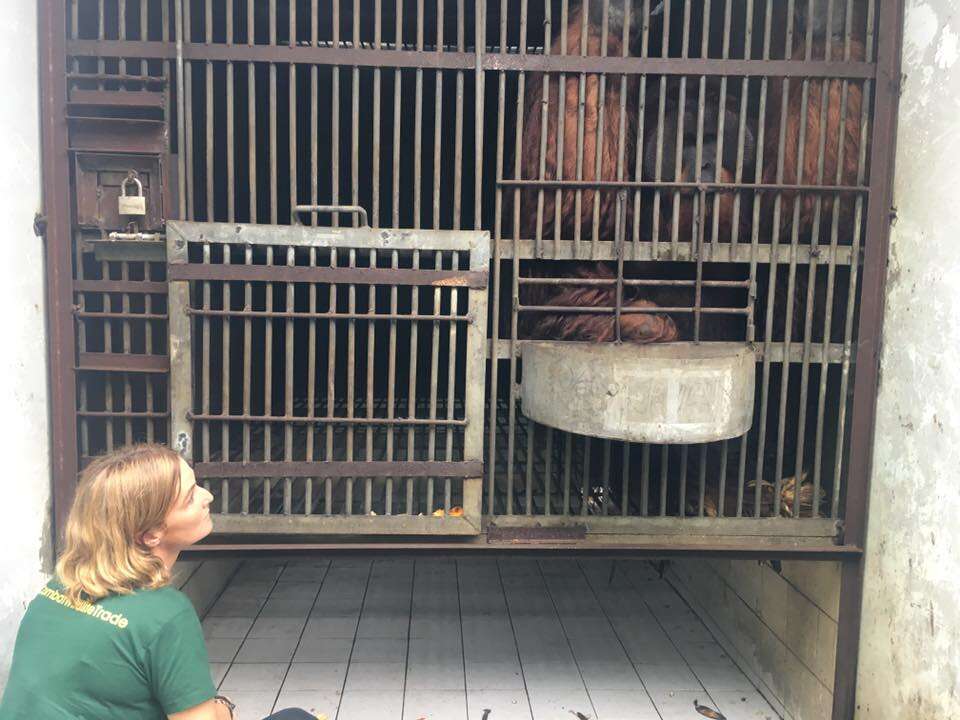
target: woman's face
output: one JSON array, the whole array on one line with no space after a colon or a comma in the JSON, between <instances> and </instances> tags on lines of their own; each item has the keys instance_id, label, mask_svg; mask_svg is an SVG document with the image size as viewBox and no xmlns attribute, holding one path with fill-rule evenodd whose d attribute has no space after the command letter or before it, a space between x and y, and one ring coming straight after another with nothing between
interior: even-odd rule
<instances>
[{"instance_id":1,"label":"woman's face","mask_svg":"<svg viewBox=\"0 0 960 720\"><path fill-rule=\"evenodd\" d=\"M194 472L184 460L180 458L180 476L181 484L179 493L174 505L167 515L159 544L168 552L177 552L197 542L208 535L212 529L209 507L213 497L207 490L197 485Z\"/></svg>"}]
</instances>

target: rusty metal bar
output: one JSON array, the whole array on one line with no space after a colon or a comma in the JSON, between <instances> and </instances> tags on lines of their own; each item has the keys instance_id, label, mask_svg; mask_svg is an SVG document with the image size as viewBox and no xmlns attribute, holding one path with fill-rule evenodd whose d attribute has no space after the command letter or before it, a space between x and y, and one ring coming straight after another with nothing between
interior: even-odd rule
<instances>
[{"instance_id":1,"label":"rusty metal bar","mask_svg":"<svg viewBox=\"0 0 960 720\"><path fill-rule=\"evenodd\" d=\"M325 413L328 417L334 415L336 403L337 343L337 334L335 322L332 317L328 322L327 334L328 354L327 371L328 375ZM330 476L324 476L324 514L329 515L333 514L333 484ZM326 431L324 460L329 463L334 458L333 425L327 425ZM329 287L328 307L331 311L336 311L338 301L335 285ZM331 250L330 267L338 267L338 253L336 248Z\"/></svg>"},{"instance_id":2,"label":"rusty metal bar","mask_svg":"<svg viewBox=\"0 0 960 720\"><path fill-rule=\"evenodd\" d=\"M244 318L243 347L243 377L252 378L252 319L249 315ZM249 422L243 422L242 426L243 436L241 461L247 464L251 459L251 427ZM243 513L249 513L250 495L250 478L244 478L242 482L241 495L241 507ZM242 411L244 415L251 415L251 382L243 382ZM244 311L248 313L252 310L252 285L248 282L244 282ZM248 245L244 249L244 265L250 265L253 261L252 246ZM252 26L248 26L248 32L252 38Z\"/></svg>"},{"instance_id":3,"label":"rusty metal bar","mask_svg":"<svg viewBox=\"0 0 960 720\"><path fill-rule=\"evenodd\" d=\"M326 477L351 478L359 476L370 477L440 477L463 478L476 477L482 473L482 463L478 461L452 462L434 461L398 461L394 462L376 461L326 461L321 464L306 462L252 462L248 464L199 462L193 466L198 478L224 478L257 477L267 478L306 477L315 476L320 469Z\"/></svg>"},{"instance_id":4,"label":"rusty metal bar","mask_svg":"<svg viewBox=\"0 0 960 720\"><path fill-rule=\"evenodd\" d=\"M414 320L410 325L410 344L408 374L407 420L417 420L416 400L418 348L418 323ZM415 446L415 427L411 424L408 426L406 456L408 462L414 461L416 457ZM406 514L414 515L414 483L413 478L408 476L406 480ZM411 288L411 314L419 314L419 288L415 286ZM414 251L412 259L412 269L419 269L420 263L420 251Z\"/></svg>"},{"instance_id":5,"label":"rusty metal bar","mask_svg":"<svg viewBox=\"0 0 960 720\"><path fill-rule=\"evenodd\" d=\"M284 343L284 415L293 415L294 351L294 325L291 318L284 318L284 325L285 334ZM289 463L293 458L293 424L284 424L284 460ZM291 477L285 477L283 492L284 514L288 515L292 514L292 481ZM289 311L294 305L294 286L293 282L287 282L285 286L286 294L284 308ZM295 262L295 248L288 246L286 256L288 270L293 267ZM291 31L295 37L295 26L291 24ZM295 169L290 172L295 173Z\"/></svg>"},{"instance_id":6,"label":"rusty metal bar","mask_svg":"<svg viewBox=\"0 0 960 720\"><path fill-rule=\"evenodd\" d=\"M486 288L488 274L484 271L456 271L436 269L348 268L293 266L288 267L265 265L203 267L195 265L179 265L170 268L170 280L235 281L252 282L256 281L273 282L335 283L361 285L386 285L395 284L452 287Z\"/></svg>"},{"instance_id":7,"label":"rusty metal bar","mask_svg":"<svg viewBox=\"0 0 960 720\"><path fill-rule=\"evenodd\" d=\"M316 417L318 405L317 398L317 362L317 339L316 335L317 323L310 320L308 327L307 386L307 394L308 400L307 417L312 418ZM315 437L316 433L314 427L308 427L306 434L305 458L309 462L313 462L316 458ZM305 515L313 515L313 477L307 477L305 488ZM308 288L309 306L309 312L316 312L319 288L315 286ZM316 266L317 254L316 248L310 248L309 257L310 267ZM312 33L316 34L316 4L314 4L311 16L312 28Z\"/></svg>"},{"instance_id":8,"label":"rusty metal bar","mask_svg":"<svg viewBox=\"0 0 960 720\"><path fill-rule=\"evenodd\" d=\"M396 392L397 328L397 321L393 318L389 323L388 357L387 396L387 421L394 421L396 408ZM394 503L393 505L394 485L393 478L388 478L386 482L385 495L385 514L389 515L393 513ZM395 430L391 427L387 430L386 445L386 461L390 462L394 460ZM390 313L396 316L398 307L398 285L392 285L390 289ZM395 249L391 254L391 268L397 268L399 260L399 254Z\"/></svg>"},{"instance_id":9,"label":"rusty metal bar","mask_svg":"<svg viewBox=\"0 0 960 720\"><path fill-rule=\"evenodd\" d=\"M701 75L712 76L843 78L855 80L876 78L874 63L859 61L812 61L801 65L792 60L748 60L736 59L629 57L589 55L550 55L483 52L479 61L482 71L587 74L615 74L665 76ZM383 48L338 47L340 40L325 45L288 47L281 45L234 46L188 42L183 43L183 57L190 62L199 60L274 63L298 63L331 66L347 66L437 70L475 70L478 60L474 53L442 52L420 48L415 50ZM173 43L103 40L77 40L66 43L69 57L119 57L132 54L147 59L175 59L177 50Z\"/></svg>"},{"instance_id":10,"label":"rusty metal bar","mask_svg":"<svg viewBox=\"0 0 960 720\"><path fill-rule=\"evenodd\" d=\"M67 65L65 32L67 8L64 0L45 0L38 13L39 25L38 33L40 73L40 130L43 203L42 210L47 219L44 245L45 253L48 350L50 392L53 492L54 549L60 550L61 535L73 497L78 471L77 395L74 371L75 324L69 312L73 302L71 288L73 259L69 181L70 171L65 106L67 91L64 71Z\"/></svg>"},{"instance_id":11,"label":"rusty metal bar","mask_svg":"<svg viewBox=\"0 0 960 720\"><path fill-rule=\"evenodd\" d=\"M348 419L353 419L355 410L356 375L356 318L348 318L347 323L346 395L346 410ZM353 501L354 477L345 477L345 511L347 515L353 514ZM348 422L346 432L346 460L351 463L354 459L354 424ZM351 283L348 287L348 308L350 313L356 313L356 285ZM351 248L348 252L348 266L353 269L356 265L356 250Z\"/></svg>"},{"instance_id":12,"label":"rusty metal bar","mask_svg":"<svg viewBox=\"0 0 960 720\"><path fill-rule=\"evenodd\" d=\"M118 353L102 353L80 352L78 361L75 367L77 371L135 372L148 373L164 373L169 371L170 367L168 357L161 355L126 355Z\"/></svg>"}]
</instances>

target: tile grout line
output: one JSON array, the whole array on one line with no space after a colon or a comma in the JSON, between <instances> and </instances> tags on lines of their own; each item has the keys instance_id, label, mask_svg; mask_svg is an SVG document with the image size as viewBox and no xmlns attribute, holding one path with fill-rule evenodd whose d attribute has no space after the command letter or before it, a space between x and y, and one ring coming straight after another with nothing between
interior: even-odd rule
<instances>
[{"instance_id":1,"label":"tile grout line","mask_svg":"<svg viewBox=\"0 0 960 720\"><path fill-rule=\"evenodd\" d=\"M465 642L463 628L463 620L462 601L460 581L460 559L454 558L455 575L457 587L458 613L460 632L461 650L461 654L464 682L464 700L466 720L470 720L470 707L468 697L469 690L467 681L465 647Z\"/></svg>"},{"instance_id":2,"label":"tile grout line","mask_svg":"<svg viewBox=\"0 0 960 720\"><path fill-rule=\"evenodd\" d=\"M271 711L274 712L284 685L294 662L295 657L303 638L305 631L318 599L333 561L328 561L312 603L310 609L307 613L296 644L285 672L277 692ZM287 566L285 565L284 570L280 577L285 573Z\"/></svg>"},{"instance_id":3,"label":"tile grout line","mask_svg":"<svg viewBox=\"0 0 960 720\"><path fill-rule=\"evenodd\" d=\"M542 568L540 559L536 560L539 574L544 587L549 598L562 633L572 657L585 692L593 712L593 716L597 717L598 714L588 687L584 679L580 663L575 653L572 645L568 636L551 589Z\"/></svg>"},{"instance_id":4,"label":"tile grout line","mask_svg":"<svg viewBox=\"0 0 960 720\"><path fill-rule=\"evenodd\" d=\"M217 686L218 690L236 663L236 660L243 646L248 639L254 625L259 618L270 597L279 581L279 579L288 564L284 561L281 567L281 571L276 574L273 584L264 601L253 618L253 621L245 633L232 658L228 663L227 671ZM231 585L239 572L246 563L245 561L231 579Z\"/></svg>"},{"instance_id":5,"label":"tile grout line","mask_svg":"<svg viewBox=\"0 0 960 720\"><path fill-rule=\"evenodd\" d=\"M510 622L510 630L513 634L513 648L517 655L517 663L520 667L520 679L523 680L523 694L527 696L527 706L530 711L530 716L533 720L537 720L533 716L533 704L530 700L530 688L527 687L527 676L523 669L523 659L520 655L520 644L517 640L517 628L513 621L513 614L510 610L510 601L507 597L507 590L503 583L503 571L500 566L499 558L495 561L497 564L497 578L500 582L500 592L503 593L503 605L507 612L507 618Z\"/></svg>"},{"instance_id":6,"label":"tile grout line","mask_svg":"<svg viewBox=\"0 0 960 720\"><path fill-rule=\"evenodd\" d=\"M414 600L416 589L416 578L417 558L414 556L411 568L410 589L410 598L407 615L408 623L406 642L406 651L404 665L404 675L402 692L401 697L401 720L404 716L406 701L407 681L409 673L410 648L411 644L412 620Z\"/></svg>"},{"instance_id":7,"label":"tile grout line","mask_svg":"<svg viewBox=\"0 0 960 720\"><path fill-rule=\"evenodd\" d=\"M512 633L514 638L514 646L524 686L524 693L527 699L531 719L535 720L529 690L526 679L514 622L507 596L506 589L503 583L503 577L499 559L495 559L498 579L508 620L510 624Z\"/></svg>"},{"instance_id":8,"label":"tile grout line","mask_svg":"<svg viewBox=\"0 0 960 720\"><path fill-rule=\"evenodd\" d=\"M348 657L340 694L337 704L337 709L335 714L335 718L339 718L343 697L345 693L345 686L351 670L351 662L358 637L359 631L359 625L362 619L364 607L375 560L371 559L369 565L367 579L365 584L359 612L357 618L357 625L355 629L353 639Z\"/></svg>"},{"instance_id":9,"label":"tile grout line","mask_svg":"<svg viewBox=\"0 0 960 720\"><path fill-rule=\"evenodd\" d=\"M628 573L623 573L628 582L641 601L682 659L687 668L702 686L706 695L715 706L719 705L707 689L700 677L694 670L692 666L682 652L671 634L666 629L660 620L650 607L639 588L636 587L633 580ZM667 581L661 578L659 582L664 583L676 596L685 605L693 612L687 603Z\"/></svg>"},{"instance_id":10,"label":"tile grout line","mask_svg":"<svg viewBox=\"0 0 960 720\"><path fill-rule=\"evenodd\" d=\"M657 715L663 720L663 716L656 704L651 693L647 688L643 680L623 642L614 624L610 619L606 609L597 595L592 583L583 568L580 560L575 560L577 566L597 604L611 629L626 657L631 667L636 675L648 697Z\"/></svg>"}]
</instances>

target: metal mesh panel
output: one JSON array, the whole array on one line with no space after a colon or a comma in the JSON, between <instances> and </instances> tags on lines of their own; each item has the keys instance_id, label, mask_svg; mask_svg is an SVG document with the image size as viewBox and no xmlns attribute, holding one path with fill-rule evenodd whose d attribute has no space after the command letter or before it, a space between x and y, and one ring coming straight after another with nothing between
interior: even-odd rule
<instances>
[{"instance_id":1,"label":"metal mesh panel","mask_svg":"<svg viewBox=\"0 0 960 720\"><path fill-rule=\"evenodd\" d=\"M841 516L849 401L855 358L861 253L873 241L866 233L869 191L877 182L870 173L876 19L882 3L871 0L657 0L572 2L274 2L187 0L167 3L76 1L72 51L78 73L120 72L166 64L173 79L177 22L184 42L178 151L183 219L284 224L296 203L347 202L367 207L373 227L484 228L493 235L485 442L485 511L492 514L744 515ZM533 336L529 320L554 302L528 298L529 278L570 283L601 266L625 293L607 308L621 320L628 299L640 297L676 323L680 340L746 342L758 356L754 427L746 437L700 447L664 447L589 440L534 426L519 409L520 348ZM211 458L225 444L211 425Z\"/></svg>"}]
</instances>

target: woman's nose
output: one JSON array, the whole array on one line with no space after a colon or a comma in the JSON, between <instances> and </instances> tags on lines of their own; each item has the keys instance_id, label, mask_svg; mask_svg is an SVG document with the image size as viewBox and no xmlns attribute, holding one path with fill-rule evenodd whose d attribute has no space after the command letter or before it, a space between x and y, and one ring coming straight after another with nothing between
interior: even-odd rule
<instances>
[{"instance_id":1,"label":"woman's nose","mask_svg":"<svg viewBox=\"0 0 960 720\"><path fill-rule=\"evenodd\" d=\"M201 488L202 492L202 502L205 507L210 505L213 499L212 493L204 488Z\"/></svg>"}]
</instances>

